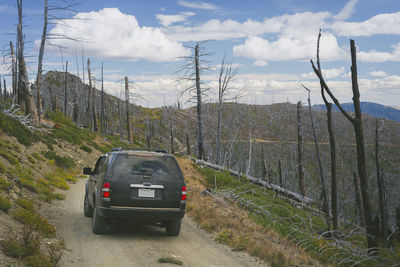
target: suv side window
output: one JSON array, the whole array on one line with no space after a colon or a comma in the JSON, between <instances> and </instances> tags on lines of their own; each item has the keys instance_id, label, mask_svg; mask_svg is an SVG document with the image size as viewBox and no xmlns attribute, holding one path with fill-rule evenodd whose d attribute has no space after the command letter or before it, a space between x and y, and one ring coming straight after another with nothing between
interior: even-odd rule
<instances>
[{"instance_id":1,"label":"suv side window","mask_svg":"<svg viewBox=\"0 0 400 267\"><path fill-rule=\"evenodd\" d=\"M103 160L101 167L99 169L99 175L101 176L105 176L106 172L107 172L110 159L109 157L105 157L104 156L105 160Z\"/></svg>"},{"instance_id":2,"label":"suv side window","mask_svg":"<svg viewBox=\"0 0 400 267\"><path fill-rule=\"evenodd\" d=\"M97 161L95 167L93 171L93 175L94 173L95 175L99 173L99 170L101 165L105 158L105 156L101 156Z\"/></svg>"}]
</instances>

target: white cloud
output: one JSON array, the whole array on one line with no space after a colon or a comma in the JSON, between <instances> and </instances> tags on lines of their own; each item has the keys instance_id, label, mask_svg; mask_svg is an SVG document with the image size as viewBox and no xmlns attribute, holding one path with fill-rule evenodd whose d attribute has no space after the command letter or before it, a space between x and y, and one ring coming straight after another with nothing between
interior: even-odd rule
<instances>
[{"instance_id":1,"label":"white cloud","mask_svg":"<svg viewBox=\"0 0 400 267\"><path fill-rule=\"evenodd\" d=\"M301 37L293 37L284 35L286 36L280 36L278 40L271 42L260 37L250 37L242 44L233 47L233 52L235 56L238 56L250 58L258 60L269 61L290 61L295 60L299 61L308 60L311 58L315 57L316 49L316 43L317 35L305 35ZM339 46L335 37L329 33L324 33L324 41L320 43L321 55L320 53L321 60L330 61L336 61L344 58L344 53Z\"/></svg>"},{"instance_id":2,"label":"white cloud","mask_svg":"<svg viewBox=\"0 0 400 267\"><path fill-rule=\"evenodd\" d=\"M203 2L192 2L180 0L177 3L182 6L184 7L196 9L214 10L218 10L220 8L217 6L209 3Z\"/></svg>"},{"instance_id":3,"label":"white cloud","mask_svg":"<svg viewBox=\"0 0 400 267\"><path fill-rule=\"evenodd\" d=\"M400 60L400 43L396 43L398 44L392 45L393 50L390 52L383 52L372 50L371 50L367 52L361 51L357 52L357 57L360 61L371 62L386 62L390 61L395 62L399 62Z\"/></svg>"},{"instance_id":4,"label":"white cloud","mask_svg":"<svg viewBox=\"0 0 400 267\"><path fill-rule=\"evenodd\" d=\"M7 10L7 5L0 5L0 12L2 12L6 10Z\"/></svg>"},{"instance_id":5,"label":"white cloud","mask_svg":"<svg viewBox=\"0 0 400 267\"><path fill-rule=\"evenodd\" d=\"M349 18L351 18L350 17L354 11L355 6L358 1L359 0L350 0L342 9L335 17L334 15L334 19L339 20L345 20Z\"/></svg>"},{"instance_id":6,"label":"white cloud","mask_svg":"<svg viewBox=\"0 0 400 267\"><path fill-rule=\"evenodd\" d=\"M329 79L336 78L341 76L344 75L345 71L344 67L339 67L341 68L323 69L322 68L322 73L324 77L324 78ZM305 73L301 75L302 78L309 79L317 78L316 74L313 72L309 72L311 73Z\"/></svg>"},{"instance_id":7,"label":"white cloud","mask_svg":"<svg viewBox=\"0 0 400 267\"><path fill-rule=\"evenodd\" d=\"M400 35L400 12L395 13L378 14L367 20L360 22L339 22L333 23L332 28L338 35L343 36L369 36L377 34L391 34Z\"/></svg>"},{"instance_id":8,"label":"white cloud","mask_svg":"<svg viewBox=\"0 0 400 267\"><path fill-rule=\"evenodd\" d=\"M389 75L383 71L379 70L381 71L373 71L368 74L375 77L384 77Z\"/></svg>"},{"instance_id":9,"label":"white cloud","mask_svg":"<svg viewBox=\"0 0 400 267\"><path fill-rule=\"evenodd\" d=\"M196 14L192 12L181 12L183 13L173 15L169 15L157 14L156 17L159 21L159 23L165 27L167 27L173 24L178 22L182 22L187 21L187 18Z\"/></svg>"},{"instance_id":10,"label":"white cloud","mask_svg":"<svg viewBox=\"0 0 400 267\"><path fill-rule=\"evenodd\" d=\"M256 60L253 64L254 66L263 67L268 65L268 62L264 60Z\"/></svg>"},{"instance_id":11,"label":"white cloud","mask_svg":"<svg viewBox=\"0 0 400 267\"><path fill-rule=\"evenodd\" d=\"M85 12L78 13L70 20L65 20L58 22L54 28L50 31L50 35L59 35L77 39L84 38L84 44L85 54L88 56L134 61L140 59L159 62L166 61L177 61L178 57L187 55L191 52L180 43L171 40L163 33L159 29L145 26L141 27L134 16L122 13L116 8L105 8L99 11ZM67 52L73 53L75 48L80 49L81 44L72 40L58 39L52 39L51 43L57 45L61 45L67 48Z\"/></svg>"}]
</instances>

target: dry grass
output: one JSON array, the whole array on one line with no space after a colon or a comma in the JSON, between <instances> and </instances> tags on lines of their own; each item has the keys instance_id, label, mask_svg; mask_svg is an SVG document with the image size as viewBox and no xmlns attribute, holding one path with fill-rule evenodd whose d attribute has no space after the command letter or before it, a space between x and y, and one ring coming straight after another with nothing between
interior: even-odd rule
<instances>
[{"instance_id":1,"label":"dry grass","mask_svg":"<svg viewBox=\"0 0 400 267\"><path fill-rule=\"evenodd\" d=\"M188 196L187 212L198 224L201 227L207 231L215 234L215 238L218 242L229 245L234 250L238 251L240 250L245 251L268 262L273 266L321 266L319 263L307 255L303 249L299 248L292 242L281 237L277 234L257 224L249 218L247 212L235 206L228 203L221 199L217 199L201 193L206 189L202 182L203 178L193 167L191 161L185 158L179 158L178 161L184 174L189 190Z\"/></svg>"}]
</instances>

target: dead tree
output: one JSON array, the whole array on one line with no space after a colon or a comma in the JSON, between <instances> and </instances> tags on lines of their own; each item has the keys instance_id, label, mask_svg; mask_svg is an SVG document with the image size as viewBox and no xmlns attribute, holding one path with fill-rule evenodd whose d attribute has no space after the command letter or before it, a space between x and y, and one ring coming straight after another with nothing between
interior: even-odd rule
<instances>
[{"instance_id":1,"label":"dead tree","mask_svg":"<svg viewBox=\"0 0 400 267\"><path fill-rule=\"evenodd\" d=\"M330 149L331 165L331 205L333 218L333 229L338 231L339 225L338 213L337 192L337 187L336 164L336 151L335 138L333 129L332 114L332 104L326 99L323 86L321 83L321 95L327 109L327 122L329 138ZM320 29L317 41L317 63L318 69L321 73L321 69L319 57L319 47L321 35L321 31Z\"/></svg>"},{"instance_id":2,"label":"dead tree","mask_svg":"<svg viewBox=\"0 0 400 267\"><path fill-rule=\"evenodd\" d=\"M387 203L386 194L387 196L385 182L383 174L381 170L380 161L379 136L380 126L379 128L378 118L376 118L375 141L375 159L377 175L377 179L379 198L380 216L381 240L383 245L387 247L387 240L389 232L388 219L388 214Z\"/></svg>"},{"instance_id":3,"label":"dead tree","mask_svg":"<svg viewBox=\"0 0 400 267\"><path fill-rule=\"evenodd\" d=\"M35 104L29 82L24 55L24 36L22 30L22 0L17 0L18 12L19 23L17 27L18 43L17 48L18 46L18 54L19 76L19 83L21 91L23 94L21 98L19 98L19 103L21 108L25 108L25 114L30 116L35 126L39 126L39 120Z\"/></svg>"},{"instance_id":4,"label":"dead tree","mask_svg":"<svg viewBox=\"0 0 400 267\"><path fill-rule=\"evenodd\" d=\"M203 95L210 89L203 85L201 81L201 76L205 71L209 69L203 59L207 54L202 52L201 51L200 43L197 43L194 48L194 56L184 57L186 59L186 63L181 68L179 71L184 75L178 79L179 81L186 82L190 85L183 89L182 94L189 93L190 97L189 101L195 100L193 101L196 102L197 110L197 125L198 123L197 135L198 155L200 159L204 158L203 122L202 105L204 100Z\"/></svg>"},{"instance_id":5,"label":"dead tree","mask_svg":"<svg viewBox=\"0 0 400 267\"><path fill-rule=\"evenodd\" d=\"M303 142L302 138L301 117L301 111L302 107L301 102L300 100L297 104L297 114L298 144L298 166L299 186L299 190L301 195L304 196L306 195L306 186L303 168Z\"/></svg>"},{"instance_id":6,"label":"dead tree","mask_svg":"<svg viewBox=\"0 0 400 267\"><path fill-rule=\"evenodd\" d=\"M219 166L221 163L221 131L222 115L223 103L225 99L229 92L229 83L233 80L237 73L237 69L233 69L231 63L226 63L226 57L224 56L221 63L219 74L218 100L218 110L217 125L216 148L216 162Z\"/></svg>"},{"instance_id":7,"label":"dead tree","mask_svg":"<svg viewBox=\"0 0 400 267\"><path fill-rule=\"evenodd\" d=\"M121 141L123 139L123 135L122 120L122 112L120 103L120 99L118 97L117 101L118 115L118 123L119 121L118 128Z\"/></svg>"},{"instance_id":8,"label":"dead tree","mask_svg":"<svg viewBox=\"0 0 400 267\"><path fill-rule=\"evenodd\" d=\"M64 116L67 117L67 109L68 97L67 93L68 83L68 61L66 61L65 75L64 88Z\"/></svg>"},{"instance_id":9,"label":"dead tree","mask_svg":"<svg viewBox=\"0 0 400 267\"><path fill-rule=\"evenodd\" d=\"M72 118L75 123L78 123L79 112L78 95L78 91L81 91L82 86L79 80L75 79L75 87L73 87L72 93L73 101L73 105ZM80 77L79 70L79 65L76 51L75 50L75 54L77 69L77 76ZM84 69L83 72L84 74ZM78 85L79 83L79 87Z\"/></svg>"},{"instance_id":10,"label":"dead tree","mask_svg":"<svg viewBox=\"0 0 400 267\"><path fill-rule=\"evenodd\" d=\"M174 138L173 127L171 123L170 125L170 134L171 150L171 154L174 154L175 153L174 148Z\"/></svg>"},{"instance_id":11,"label":"dead tree","mask_svg":"<svg viewBox=\"0 0 400 267\"><path fill-rule=\"evenodd\" d=\"M47 18L48 8L48 2L49 1L45 0L44 17L44 21L43 30L41 38L41 42L39 50L38 66L37 81L36 80L37 88L37 110L39 122L41 121L42 109L41 89L42 83L42 67L44 51L45 44L47 32L47 28L48 22Z\"/></svg>"},{"instance_id":12,"label":"dead tree","mask_svg":"<svg viewBox=\"0 0 400 267\"><path fill-rule=\"evenodd\" d=\"M356 207L355 211L359 213L359 222L361 226L365 226L365 219L363 205L362 201L362 197L359 179L357 173L355 172L353 172L353 180L355 191L355 195Z\"/></svg>"},{"instance_id":13,"label":"dead tree","mask_svg":"<svg viewBox=\"0 0 400 267\"><path fill-rule=\"evenodd\" d=\"M93 92L91 76L90 64L90 60L89 58L87 62L88 74L89 84L87 100L86 119L86 127L93 130L93 107L92 96Z\"/></svg>"},{"instance_id":14,"label":"dead tree","mask_svg":"<svg viewBox=\"0 0 400 267\"><path fill-rule=\"evenodd\" d=\"M190 135L186 134L186 139L187 153L189 155L191 155L190 147L189 136Z\"/></svg>"},{"instance_id":15,"label":"dead tree","mask_svg":"<svg viewBox=\"0 0 400 267\"><path fill-rule=\"evenodd\" d=\"M283 187L282 174L281 164L281 160L279 158L278 162L279 176L279 183L280 187Z\"/></svg>"},{"instance_id":16,"label":"dead tree","mask_svg":"<svg viewBox=\"0 0 400 267\"><path fill-rule=\"evenodd\" d=\"M327 194L326 183L324 175L319 151L319 147L316 134L312 113L310 95L310 91L307 87L303 86L308 92L308 98L307 98L309 110L312 129L313 134L316 153L318 164L320 174L321 184L321 188L323 199L323 208L325 213L327 226L328 227L328 231L330 231L331 227L330 216L330 211L328 199Z\"/></svg>"},{"instance_id":17,"label":"dead tree","mask_svg":"<svg viewBox=\"0 0 400 267\"><path fill-rule=\"evenodd\" d=\"M126 111L127 135L128 135L127 138L129 143L132 143L132 130L130 120L130 110L129 93L129 89L128 78L129 77L125 76L125 93Z\"/></svg>"},{"instance_id":18,"label":"dead tree","mask_svg":"<svg viewBox=\"0 0 400 267\"><path fill-rule=\"evenodd\" d=\"M323 77L321 71L316 68L313 61L311 60L312 67L320 82L324 89L343 114L353 126L356 138L357 162L358 171L360 182L362 197L365 219L367 230L368 248L372 249L375 245L373 233L373 228L374 228L372 219L371 208L368 189L368 179L366 169L366 162L364 140L364 136L361 110L360 103L360 95L358 85L357 71L356 54L356 49L354 40L350 40L350 44L352 64L351 68L352 84L353 98L355 117L353 117L347 112L343 108L330 90Z\"/></svg>"},{"instance_id":19,"label":"dead tree","mask_svg":"<svg viewBox=\"0 0 400 267\"><path fill-rule=\"evenodd\" d=\"M105 113L104 96L104 87L103 70L103 63L102 61L101 76L102 74L101 79L101 133L104 134L105 134L105 126L104 128L105 120Z\"/></svg>"},{"instance_id":20,"label":"dead tree","mask_svg":"<svg viewBox=\"0 0 400 267\"><path fill-rule=\"evenodd\" d=\"M10 41L10 47L12 63L11 67L12 75L12 85L13 103L15 100L16 102L18 98L17 83L17 66L15 57L15 53L12 41Z\"/></svg>"}]
</instances>

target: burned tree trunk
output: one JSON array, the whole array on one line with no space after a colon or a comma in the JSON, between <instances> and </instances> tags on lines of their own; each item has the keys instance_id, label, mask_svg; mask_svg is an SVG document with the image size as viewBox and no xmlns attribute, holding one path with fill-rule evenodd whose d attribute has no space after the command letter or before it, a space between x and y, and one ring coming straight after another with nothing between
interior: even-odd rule
<instances>
[{"instance_id":1,"label":"burned tree trunk","mask_svg":"<svg viewBox=\"0 0 400 267\"><path fill-rule=\"evenodd\" d=\"M44 21L43 30L41 38L41 42L39 50L38 68L37 79L37 110L39 122L41 121L42 111L41 87L42 85L42 67L44 51L45 44L47 32L47 28L48 22L47 18L48 8L48 2L49 1L45 0L44 17Z\"/></svg>"},{"instance_id":2,"label":"burned tree trunk","mask_svg":"<svg viewBox=\"0 0 400 267\"><path fill-rule=\"evenodd\" d=\"M200 82L200 76L199 55L199 46L198 43L195 47L195 59L194 57L195 65L195 81L197 97L197 109L198 131L198 147L199 159L203 159L204 157L203 137L203 133L202 106L202 92Z\"/></svg>"},{"instance_id":3,"label":"burned tree trunk","mask_svg":"<svg viewBox=\"0 0 400 267\"><path fill-rule=\"evenodd\" d=\"M30 116L35 126L39 126L39 120L35 104L29 82L24 55L24 38L22 30L22 0L17 0L18 7L18 11L19 23L17 28L18 32L18 52L19 74L19 79L21 91L23 91L23 96L22 100L24 101L23 105L25 108L25 114ZM20 105L22 104L21 99L19 99Z\"/></svg>"},{"instance_id":4,"label":"burned tree trunk","mask_svg":"<svg viewBox=\"0 0 400 267\"><path fill-rule=\"evenodd\" d=\"M303 85L303 86L308 92L308 102L310 117L312 129L314 140L315 147L318 164L320 174L321 182L321 188L323 199L323 208L325 213L327 226L328 227L328 231L330 231L331 227L330 216L330 211L328 198L327 193L325 177L324 177L322 165L319 151L319 147L318 143L314 124L311 107L310 92L310 90Z\"/></svg>"},{"instance_id":5,"label":"burned tree trunk","mask_svg":"<svg viewBox=\"0 0 400 267\"><path fill-rule=\"evenodd\" d=\"M360 225L363 226L365 226L365 219L363 206L362 199L361 190L358 176L356 172L353 172L353 180L355 191L356 208L356 212L358 211Z\"/></svg>"},{"instance_id":6,"label":"burned tree trunk","mask_svg":"<svg viewBox=\"0 0 400 267\"><path fill-rule=\"evenodd\" d=\"M127 138L129 143L132 143L132 132L130 120L130 112L129 95L129 91L128 78L129 77L125 76L125 94L126 108L127 132Z\"/></svg>"},{"instance_id":7,"label":"burned tree trunk","mask_svg":"<svg viewBox=\"0 0 400 267\"><path fill-rule=\"evenodd\" d=\"M175 153L174 148L174 140L173 127L171 123L170 128L170 133L171 149L171 154L174 154Z\"/></svg>"},{"instance_id":8,"label":"burned tree trunk","mask_svg":"<svg viewBox=\"0 0 400 267\"><path fill-rule=\"evenodd\" d=\"M186 139L187 153L189 155L191 155L190 146L189 140L189 136L190 135L186 134Z\"/></svg>"},{"instance_id":9,"label":"burned tree trunk","mask_svg":"<svg viewBox=\"0 0 400 267\"><path fill-rule=\"evenodd\" d=\"M68 61L66 61L65 77L64 86L64 116L67 117L67 109L68 97L67 93L68 83Z\"/></svg>"},{"instance_id":10,"label":"burned tree trunk","mask_svg":"<svg viewBox=\"0 0 400 267\"><path fill-rule=\"evenodd\" d=\"M327 111L327 119L329 138L331 158L331 203L333 215L333 229L338 231L339 227L338 211L337 194L337 187L336 164L336 149L335 140L332 122L332 104L330 103L326 103Z\"/></svg>"},{"instance_id":11,"label":"burned tree trunk","mask_svg":"<svg viewBox=\"0 0 400 267\"><path fill-rule=\"evenodd\" d=\"M283 187L282 174L281 164L281 160L279 158L278 162L279 174L279 183L280 187Z\"/></svg>"},{"instance_id":12,"label":"burned tree trunk","mask_svg":"<svg viewBox=\"0 0 400 267\"><path fill-rule=\"evenodd\" d=\"M10 47L12 63L11 67L12 75L12 86L13 102L16 101L18 101L17 80L17 66L16 62L14 49L12 41L10 41Z\"/></svg>"},{"instance_id":13,"label":"burned tree trunk","mask_svg":"<svg viewBox=\"0 0 400 267\"><path fill-rule=\"evenodd\" d=\"M377 173L377 180L379 196L380 217L381 229L381 240L383 245L387 247L387 240L389 232L388 219L388 215L386 193L386 187L383 175L381 171L380 161L379 138L379 130L378 119L376 119L375 140L375 158Z\"/></svg>"},{"instance_id":14,"label":"burned tree trunk","mask_svg":"<svg viewBox=\"0 0 400 267\"><path fill-rule=\"evenodd\" d=\"M356 50L354 40L350 40L351 54L352 64L351 68L353 99L355 118L351 117L343 108L330 90L323 77L321 71L316 68L312 60L311 61L313 69L320 80L321 84L342 113L352 124L353 126L356 138L357 164L358 172L360 180L361 191L364 211L365 220L367 228L368 249L374 249L374 238L373 230L374 228L372 219L371 208L368 189L368 179L366 169L365 147L361 108L360 105L360 95L358 85L356 55Z\"/></svg>"},{"instance_id":15,"label":"burned tree trunk","mask_svg":"<svg viewBox=\"0 0 400 267\"><path fill-rule=\"evenodd\" d=\"M88 59L87 63L89 84L87 100L86 119L86 128L92 129L93 128L92 124L93 114L92 116L93 109L92 104L93 106L92 97L92 85L91 78L90 63L90 59Z\"/></svg>"},{"instance_id":16,"label":"burned tree trunk","mask_svg":"<svg viewBox=\"0 0 400 267\"><path fill-rule=\"evenodd\" d=\"M333 229L338 231L339 227L338 211L337 194L337 188L336 165L336 151L335 138L333 129L332 114L332 104L328 102L325 96L324 92L324 88L321 82L320 84L321 88L321 95L326 106L327 110L327 122L329 138L330 149L331 163L331 204L333 216ZM318 69L321 73L321 69L319 55L319 50L321 34L321 30L320 29L317 41L317 63Z\"/></svg>"},{"instance_id":17,"label":"burned tree trunk","mask_svg":"<svg viewBox=\"0 0 400 267\"><path fill-rule=\"evenodd\" d=\"M119 97L117 101L118 115L118 128L121 141L123 139L123 135L122 120L122 112L120 104L120 102Z\"/></svg>"},{"instance_id":18,"label":"burned tree trunk","mask_svg":"<svg viewBox=\"0 0 400 267\"><path fill-rule=\"evenodd\" d=\"M101 133L104 134L105 134L105 126L104 128L105 120L105 113L104 96L104 87L103 70L103 64L102 62L102 67L101 72L102 76L101 85Z\"/></svg>"},{"instance_id":19,"label":"burned tree trunk","mask_svg":"<svg viewBox=\"0 0 400 267\"><path fill-rule=\"evenodd\" d=\"M303 158L302 160L303 150L302 132L301 123L301 112L302 106L300 100L297 104L297 114L298 144L298 166L299 186L299 190L301 195L304 196L306 195L306 188L304 175L303 168Z\"/></svg>"}]
</instances>

